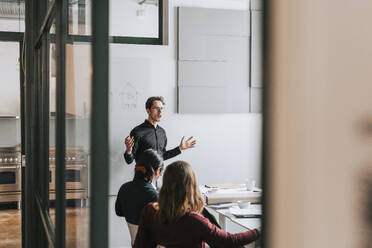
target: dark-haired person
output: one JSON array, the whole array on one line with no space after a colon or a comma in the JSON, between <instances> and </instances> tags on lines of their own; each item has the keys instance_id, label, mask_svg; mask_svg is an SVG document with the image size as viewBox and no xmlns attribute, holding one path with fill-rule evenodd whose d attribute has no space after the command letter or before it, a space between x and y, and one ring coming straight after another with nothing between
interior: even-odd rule
<instances>
[{"instance_id":1,"label":"dark-haired person","mask_svg":"<svg viewBox=\"0 0 372 248\"><path fill-rule=\"evenodd\" d=\"M159 96L154 96L147 99L145 106L148 117L143 123L135 127L125 139L126 150L124 156L126 163L129 164L138 159L142 152L150 148L158 151L162 155L164 160L166 160L176 156L180 154L182 150L186 150L195 146L196 142L192 137L185 139L185 137L182 137L180 145L170 150L166 150L167 142L167 138L166 133L164 129L158 125L162 117L163 107L165 104L163 97Z\"/></svg>"},{"instance_id":2,"label":"dark-haired person","mask_svg":"<svg viewBox=\"0 0 372 248\"><path fill-rule=\"evenodd\" d=\"M152 149L149 149L144 151L136 162L134 179L133 180L122 185L118 193L115 205L116 214L119 216L125 217L130 233L131 239L133 244L136 235L140 217L141 211L145 205L146 205L150 202L156 202L158 198L158 193L153 184L159 177L163 167L163 161L161 155Z\"/></svg>"},{"instance_id":3,"label":"dark-haired person","mask_svg":"<svg viewBox=\"0 0 372 248\"><path fill-rule=\"evenodd\" d=\"M154 247L159 244L168 248L196 248L205 247L205 242L214 247L240 247L258 239L260 234L259 229L250 230L245 232L234 234L227 233L209 222L210 221L200 214L203 208L203 201L200 195L194 172L189 164L183 161L177 161L167 166L163 178L163 183L159 195L158 203L150 203L143 208L137 236L134 244L134 248L147 248Z\"/></svg>"}]
</instances>

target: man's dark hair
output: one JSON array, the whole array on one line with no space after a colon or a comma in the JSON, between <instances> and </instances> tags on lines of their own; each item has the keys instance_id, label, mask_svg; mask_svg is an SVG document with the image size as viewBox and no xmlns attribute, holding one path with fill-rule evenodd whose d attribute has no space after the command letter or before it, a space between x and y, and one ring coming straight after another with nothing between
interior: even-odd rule
<instances>
[{"instance_id":1,"label":"man's dark hair","mask_svg":"<svg viewBox=\"0 0 372 248\"><path fill-rule=\"evenodd\" d=\"M164 165L162 156L155 150L151 149L147 149L141 154L139 158L136 162L135 171L135 176L133 176L137 179L143 179L144 181L151 182L155 172L159 167L162 171Z\"/></svg>"},{"instance_id":2,"label":"man's dark hair","mask_svg":"<svg viewBox=\"0 0 372 248\"><path fill-rule=\"evenodd\" d=\"M154 101L161 101L164 106L165 104L165 102L163 97L161 96L151 96L153 97L149 97L147 100L145 105L146 109L151 109L152 106Z\"/></svg>"}]
</instances>

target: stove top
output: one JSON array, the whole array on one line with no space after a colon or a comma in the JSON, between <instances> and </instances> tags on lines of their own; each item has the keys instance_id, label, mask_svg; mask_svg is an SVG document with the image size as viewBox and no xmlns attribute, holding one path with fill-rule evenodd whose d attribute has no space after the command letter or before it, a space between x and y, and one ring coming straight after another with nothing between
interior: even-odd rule
<instances>
[{"instance_id":1,"label":"stove top","mask_svg":"<svg viewBox=\"0 0 372 248\"><path fill-rule=\"evenodd\" d=\"M17 165L21 164L21 149L20 145L16 145L18 146L6 147L0 147L0 166Z\"/></svg>"}]
</instances>

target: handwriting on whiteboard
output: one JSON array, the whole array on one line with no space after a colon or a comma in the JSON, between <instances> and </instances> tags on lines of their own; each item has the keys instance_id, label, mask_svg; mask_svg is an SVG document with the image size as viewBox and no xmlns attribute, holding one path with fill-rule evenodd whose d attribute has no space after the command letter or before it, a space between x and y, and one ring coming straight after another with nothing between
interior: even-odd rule
<instances>
[{"instance_id":1,"label":"handwriting on whiteboard","mask_svg":"<svg viewBox=\"0 0 372 248\"><path fill-rule=\"evenodd\" d=\"M139 93L135 87L129 82L128 81L125 85L125 87L120 91L119 96L121 103L121 107L123 111L133 110L137 109L137 108Z\"/></svg>"}]
</instances>

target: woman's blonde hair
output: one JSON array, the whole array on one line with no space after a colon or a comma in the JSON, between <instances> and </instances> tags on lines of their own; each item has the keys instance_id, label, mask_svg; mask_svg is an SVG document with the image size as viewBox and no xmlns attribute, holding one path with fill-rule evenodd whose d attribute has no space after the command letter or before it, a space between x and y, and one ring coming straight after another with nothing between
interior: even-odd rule
<instances>
[{"instance_id":1,"label":"woman's blonde hair","mask_svg":"<svg viewBox=\"0 0 372 248\"><path fill-rule=\"evenodd\" d=\"M201 212L204 206L202 197L201 197L194 173L191 167L187 162L181 161L177 161L167 166L167 167L164 173L162 186L159 194L158 205L158 215L162 223L173 223L183 216L189 211Z\"/></svg>"}]
</instances>

